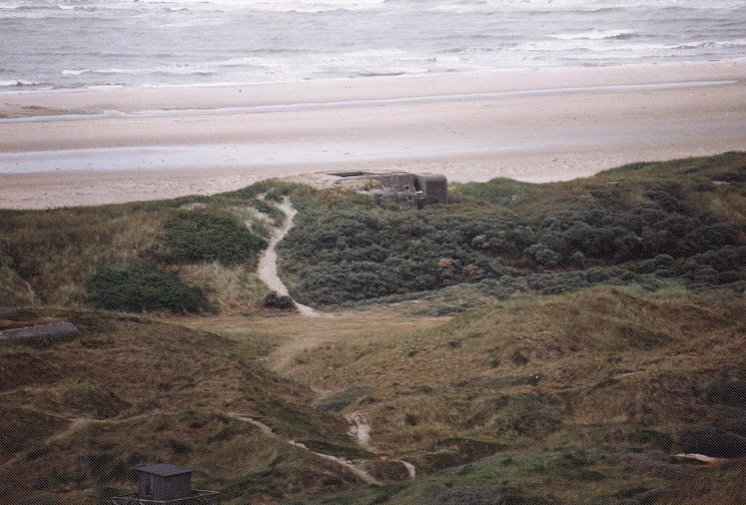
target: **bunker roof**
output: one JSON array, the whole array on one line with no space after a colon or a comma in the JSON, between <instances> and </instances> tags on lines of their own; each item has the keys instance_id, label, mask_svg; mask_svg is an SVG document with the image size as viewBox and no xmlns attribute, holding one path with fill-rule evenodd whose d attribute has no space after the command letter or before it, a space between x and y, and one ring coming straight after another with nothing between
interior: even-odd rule
<instances>
[{"instance_id":1,"label":"bunker roof","mask_svg":"<svg viewBox=\"0 0 746 505\"><path fill-rule=\"evenodd\" d=\"M185 467L182 467L168 463L160 463L158 464L150 465L138 468L137 471L164 477L168 477L188 473L193 473L193 470Z\"/></svg>"}]
</instances>

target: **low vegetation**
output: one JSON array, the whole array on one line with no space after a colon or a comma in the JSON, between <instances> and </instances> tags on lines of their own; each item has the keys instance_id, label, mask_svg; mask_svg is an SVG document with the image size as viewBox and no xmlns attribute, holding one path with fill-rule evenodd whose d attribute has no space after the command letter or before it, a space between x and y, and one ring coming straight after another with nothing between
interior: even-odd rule
<instances>
[{"instance_id":1,"label":"low vegetation","mask_svg":"<svg viewBox=\"0 0 746 505\"><path fill-rule=\"evenodd\" d=\"M226 504L277 503L293 497L337 491L360 485L360 480L340 466L285 443L282 439L302 440L343 453L358 450L345 434L347 424L339 415L321 412L311 407L314 395L308 388L273 375L253 362L254 349L245 344L210 334L130 316L113 316L95 312L21 311L4 313L0 329L13 321L30 323L51 318L70 319L81 331L80 337L42 347L0 345L0 420L3 426L0 448L0 502L69 505L102 503L108 496L134 491L136 483L133 468L158 461L169 461L194 468L196 487L223 490ZM270 437L252 424L238 420L233 414L252 416L273 427L279 438Z\"/></svg>"},{"instance_id":2,"label":"low vegetation","mask_svg":"<svg viewBox=\"0 0 746 505\"><path fill-rule=\"evenodd\" d=\"M183 211L174 214L164 222L164 249L160 255L166 262L178 264L208 262L216 261L223 265L228 266L244 262L255 264L258 253L267 246L266 241L249 231L243 223L231 214L200 211Z\"/></svg>"},{"instance_id":3,"label":"low vegetation","mask_svg":"<svg viewBox=\"0 0 746 505\"><path fill-rule=\"evenodd\" d=\"M159 269L178 275L185 284L202 290L211 306L221 311L248 312L261 308L261 301L268 291L255 274L258 255L266 246L269 222L255 211L258 193L268 190L260 184L238 194L209 197L190 197L156 202L33 211L0 210L0 305L21 306L67 306L81 308L93 302L93 306L124 306L120 303L103 305L94 301L102 297L101 289L93 294L86 288L96 286L102 272L113 266L118 270L133 262L147 262ZM281 213L269 203L271 214Z\"/></svg>"},{"instance_id":4,"label":"low vegetation","mask_svg":"<svg viewBox=\"0 0 746 505\"><path fill-rule=\"evenodd\" d=\"M312 504L357 504L384 503L392 505L528 503L610 505L660 503L673 496L684 497L688 481L704 473L728 487L727 476L745 471L746 460L733 461L733 470L721 473L697 468L671 457L675 453L696 452L715 457L743 458L745 406L743 396L746 344L740 299L725 291L691 292L666 297L635 288L597 287L559 295L534 295L514 298L462 313L432 329L365 333L327 340L312 349L299 352L287 374L328 394L318 407L333 411L363 413L371 425L371 444L379 451L414 463L421 478L412 483L396 483L384 488L298 502ZM734 505L738 502L689 498L688 503Z\"/></svg>"},{"instance_id":5,"label":"low vegetation","mask_svg":"<svg viewBox=\"0 0 746 505\"><path fill-rule=\"evenodd\" d=\"M291 310L295 308L294 302L292 300L289 296L279 295L275 292L271 292L265 297L263 301L263 305L265 308L285 310Z\"/></svg>"},{"instance_id":6,"label":"low vegetation","mask_svg":"<svg viewBox=\"0 0 746 505\"><path fill-rule=\"evenodd\" d=\"M178 313L207 311L210 307L201 289L185 285L176 273L161 270L154 265L143 261L132 261L117 267L103 267L91 277L87 284L88 302L95 307L104 309L127 312L137 312L167 310Z\"/></svg>"},{"instance_id":7,"label":"low vegetation","mask_svg":"<svg viewBox=\"0 0 746 505\"><path fill-rule=\"evenodd\" d=\"M80 337L44 346L0 346L0 421L5 428L0 446L0 503L96 503L134 486L133 467L162 459L196 468L196 486L223 490L226 504L297 505L711 505L740 505L746 464L746 331L742 310L746 273L746 153L729 153L715 157L630 165L575 181L536 185L503 180L452 186L450 203L414 210L342 190L320 190L271 180L226 194L153 203L45 211L0 211L0 305L25 309L0 309L0 329L54 319L69 319L81 329ZM336 313L308 319L288 310L293 300L270 292L255 275L256 259L272 226L284 218L275 205L287 196L299 211L295 226L280 247L280 270L294 297ZM368 487L344 468L285 441L298 440L311 449L363 461L386 485ZM672 456L684 451L732 460L710 468L696 467ZM171 311L168 324L136 315L80 310L90 306L119 311ZM349 435L346 415L370 425L369 440L357 444ZM272 427L273 436L240 417L245 415ZM417 479L410 481L400 459L416 466Z\"/></svg>"},{"instance_id":8,"label":"low vegetation","mask_svg":"<svg viewBox=\"0 0 746 505\"><path fill-rule=\"evenodd\" d=\"M727 288L740 293L746 284L746 227L744 203L746 188L740 174L746 171L746 153L730 153L715 157L625 166L593 177L566 182L536 185L503 179L455 186L447 206L430 205L422 211L400 208L388 202L346 193L338 194L298 192L295 198L302 211L296 226L281 245L282 265L297 297L305 302L332 305L422 292L465 283L480 284L480 290L499 297L521 292L560 293L599 284L640 285L652 290L680 286L696 289Z\"/></svg>"}]
</instances>

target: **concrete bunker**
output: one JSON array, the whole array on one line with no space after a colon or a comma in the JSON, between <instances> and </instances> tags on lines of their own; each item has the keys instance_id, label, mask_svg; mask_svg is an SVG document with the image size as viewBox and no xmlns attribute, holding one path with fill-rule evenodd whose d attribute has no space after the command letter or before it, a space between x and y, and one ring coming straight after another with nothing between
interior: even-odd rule
<instances>
[{"instance_id":1,"label":"concrete bunker","mask_svg":"<svg viewBox=\"0 0 746 505\"><path fill-rule=\"evenodd\" d=\"M375 172L353 171L339 171L323 174L330 185L339 186L366 194L377 195L406 206L421 208L429 203L446 204L448 199L447 179L444 175L428 173L418 174L403 172Z\"/></svg>"}]
</instances>

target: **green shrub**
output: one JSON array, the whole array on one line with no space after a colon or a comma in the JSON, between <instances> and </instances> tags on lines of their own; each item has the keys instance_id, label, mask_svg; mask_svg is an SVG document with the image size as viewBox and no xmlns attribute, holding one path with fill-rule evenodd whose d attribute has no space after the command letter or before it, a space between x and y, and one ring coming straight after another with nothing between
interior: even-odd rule
<instances>
[{"instance_id":1,"label":"green shrub","mask_svg":"<svg viewBox=\"0 0 746 505\"><path fill-rule=\"evenodd\" d=\"M162 271L154 265L143 261L132 261L121 266L100 268L87 282L88 302L97 308L130 312L138 312L152 310L168 310L176 313L205 311L210 309L208 303L201 289L185 285L176 273Z\"/></svg>"},{"instance_id":2,"label":"green shrub","mask_svg":"<svg viewBox=\"0 0 746 505\"><path fill-rule=\"evenodd\" d=\"M284 310L291 310L295 308L295 305L292 299L288 296L281 296L274 292L273 292L265 296L263 302L263 306L267 308L279 309Z\"/></svg>"},{"instance_id":3,"label":"green shrub","mask_svg":"<svg viewBox=\"0 0 746 505\"><path fill-rule=\"evenodd\" d=\"M284 196L282 191L279 189L272 189L265 194L265 199L268 200L276 202L280 202L282 201Z\"/></svg>"},{"instance_id":4,"label":"green shrub","mask_svg":"<svg viewBox=\"0 0 746 505\"><path fill-rule=\"evenodd\" d=\"M670 451L673 445L673 441L670 435L662 432L650 429L641 429L638 433L633 436L632 440L640 443L649 444L661 450L666 452Z\"/></svg>"},{"instance_id":5,"label":"green shrub","mask_svg":"<svg viewBox=\"0 0 746 505\"><path fill-rule=\"evenodd\" d=\"M388 202L344 192L293 193L293 202L300 211L294 227L279 246L282 267L297 299L313 304L347 304L374 299L389 300L464 283L497 282L492 293L501 296L530 292L557 294L600 284L622 285L637 284L653 290L672 282L695 288L716 288L726 285L737 292L746 282L746 228L736 208L719 216L708 210L728 206L721 193L728 190L735 200L742 189L740 180L728 183L727 190L704 194L693 189L711 171L723 174L723 168L742 166L744 154L730 154L689 162L638 164L572 183L533 185L503 179L455 186L450 204L417 210L399 207ZM620 181L604 179L614 172Z\"/></svg>"},{"instance_id":6,"label":"green shrub","mask_svg":"<svg viewBox=\"0 0 746 505\"><path fill-rule=\"evenodd\" d=\"M192 447L190 444L175 440L172 439L168 441L168 446L172 449L175 454L181 455L190 453L192 451Z\"/></svg>"},{"instance_id":7,"label":"green shrub","mask_svg":"<svg viewBox=\"0 0 746 505\"><path fill-rule=\"evenodd\" d=\"M520 365L524 365L528 363L530 359L524 352L522 349L517 349L511 354L511 359L515 364Z\"/></svg>"},{"instance_id":8,"label":"green shrub","mask_svg":"<svg viewBox=\"0 0 746 505\"><path fill-rule=\"evenodd\" d=\"M695 453L713 457L732 458L741 458L746 456L746 437L741 436L712 427L706 426L692 426L682 430L679 437L679 444L686 453Z\"/></svg>"},{"instance_id":9,"label":"green shrub","mask_svg":"<svg viewBox=\"0 0 746 505\"><path fill-rule=\"evenodd\" d=\"M177 264L219 261L222 265L232 265L256 259L258 253L268 245L265 240L255 235L235 217L224 213L197 211L178 212L167 220L164 226L165 230L164 242L165 250L160 256L166 261Z\"/></svg>"},{"instance_id":10,"label":"green shrub","mask_svg":"<svg viewBox=\"0 0 746 505\"><path fill-rule=\"evenodd\" d=\"M275 208L265 201L261 200L257 200L255 206L256 209L260 212L266 214L270 214L274 209Z\"/></svg>"}]
</instances>

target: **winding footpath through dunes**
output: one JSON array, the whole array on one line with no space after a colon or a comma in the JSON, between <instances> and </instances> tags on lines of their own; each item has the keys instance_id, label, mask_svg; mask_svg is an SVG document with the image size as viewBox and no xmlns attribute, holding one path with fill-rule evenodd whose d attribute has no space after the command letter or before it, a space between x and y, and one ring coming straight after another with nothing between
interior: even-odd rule
<instances>
[{"instance_id":1,"label":"winding footpath through dunes","mask_svg":"<svg viewBox=\"0 0 746 505\"><path fill-rule=\"evenodd\" d=\"M309 452L316 456L333 462L343 467L358 477L367 484L379 486L384 484L368 472L349 460L335 456L313 451L303 444L294 440L283 440L288 444ZM250 417L233 413L228 415L242 422L249 423L257 427L266 435L274 438L281 439L274 431L271 427L257 420Z\"/></svg>"},{"instance_id":2,"label":"winding footpath through dunes","mask_svg":"<svg viewBox=\"0 0 746 505\"><path fill-rule=\"evenodd\" d=\"M282 225L274 229L269 240L268 246L262 254L259 261L257 273L259 277L268 287L279 295L284 296L289 296L289 291L279 276L277 265L277 256L276 247L279 242L285 237L292 227L294 218L297 212L290 202L288 198L284 197L283 201L277 207L285 214L286 218ZM298 311L302 315L310 317L317 317L321 314L310 306L301 304L294 300L293 301Z\"/></svg>"},{"instance_id":3,"label":"winding footpath through dunes","mask_svg":"<svg viewBox=\"0 0 746 505\"><path fill-rule=\"evenodd\" d=\"M288 197L284 197L283 201L277 206L286 216L283 224L273 230L267 247L260 257L257 273L261 280L272 290L282 296L289 296L289 291L278 275L276 246L285 237L292 227L294 218L297 212L290 203ZM335 456L313 451L301 443L294 440L284 440L288 444L310 452L318 457L334 462L343 467L358 477L364 482L371 485L383 485L383 483L355 462ZM286 366L301 349L318 344L318 337L295 340L281 347L275 354L273 370ZM370 449L370 434L371 428L363 414L358 411L345 416L350 424L348 434L354 438L360 446ZM228 415L240 421L249 423L259 428L264 434L275 438L279 438L272 428L261 422L248 416L232 413ZM301 304L292 300L301 315L309 317L318 317L322 314L309 306ZM413 464L399 460L391 460L403 465L410 479L414 479L416 475L416 470ZM263 199L263 195L258 198Z\"/></svg>"},{"instance_id":4,"label":"winding footpath through dunes","mask_svg":"<svg viewBox=\"0 0 746 505\"><path fill-rule=\"evenodd\" d=\"M350 424L350 428L347 434L356 439L359 445L364 448L373 452L375 451L370 444L370 435L371 427L367 419L363 413L356 411L344 416ZM404 466L410 479L416 479L416 467L411 463L401 460L390 460Z\"/></svg>"}]
</instances>

